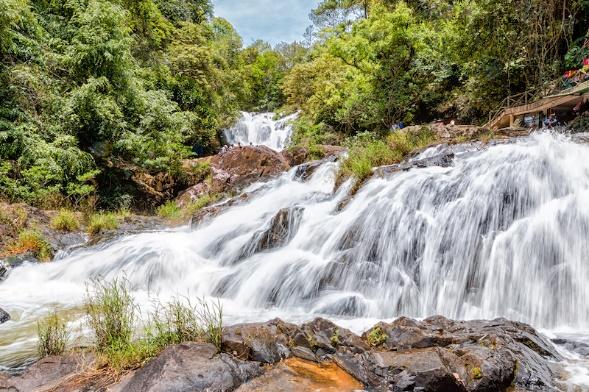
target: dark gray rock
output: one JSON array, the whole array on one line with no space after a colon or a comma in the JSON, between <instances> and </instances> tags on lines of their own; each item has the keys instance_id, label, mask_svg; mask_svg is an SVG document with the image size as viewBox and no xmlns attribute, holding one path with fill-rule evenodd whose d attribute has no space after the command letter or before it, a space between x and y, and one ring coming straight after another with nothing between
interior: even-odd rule
<instances>
[{"instance_id":1,"label":"dark gray rock","mask_svg":"<svg viewBox=\"0 0 589 392\"><path fill-rule=\"evenodd\" d=\"M8 274L8 268L1 260L0 263L0 281L5 280Z\"/></svg>"},{"instance_id":2,"label":"dark gray rock","mask_svg":"<svg viewBox=\"0 0 589 392\"><path fill-rule=\"evenodd\" d=\"M2 324L10 320L11 318L9 314L1 308L0 309L0 324Z\"/></svg>"},{"instance_id":3,"label":"dark gray rock","mask_svg":"<svg viewBox=\"0 0 589 392\"><path fill-rule=\"evenodd\" d=\"M173 391L178 392L199 391L216 392L233 391L243 383L262 374L262 369L259 363L246 362L223 353L216 355L216 348L210 344L185 343L166 348L161 354L135 373L125 386L124 390L130 392L162 392Z\"/></svg>"}]
</instances>

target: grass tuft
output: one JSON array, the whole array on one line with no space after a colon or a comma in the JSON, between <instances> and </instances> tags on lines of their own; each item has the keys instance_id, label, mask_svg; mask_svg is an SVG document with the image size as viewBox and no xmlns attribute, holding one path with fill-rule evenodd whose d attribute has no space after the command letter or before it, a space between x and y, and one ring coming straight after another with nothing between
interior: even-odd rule
<instances>
[{"instance_id":1,"label":"grass tuft","mask_svg":"<svg viewBox=\"0 0 589 392\"><path fill-rule=\"evenodd\" d=\"M62 355L65 351L68 339L68 335L65 322L55 313L53 313L47 318L37 324L38 336L38 353L42 358L49 356Z\"/></svg>"},{"instance_id":2,"label":"grass tuft","mask_svg":"<svg viewBox=\"0 0 589 392\"><path fill-rule=\"evenodd\" d=\"M119 216L114 213L96 213L90 217L87 230L89 235L96 235L109 230L116 230L119 226Z\"/></svg>"},{"instance_id":3,"label":"grass tuft","mask_svg":"<svg viewBox=\"0 0 589 392\"><path fill-rule=\"evenodd\" d=\"M51 221L51 227L56 230L66 232L71 232L79 230L80 224L75 214L73 211L62 209L58 213Z\"/></svg>"},{"instance_id":4,"label":"grass tuft","mask_svg":"<svg viewBox=\"0 0 589 392\"><path fill-rule=\"evenodd\" d=\"M42 261L48 261L54 256L50 245L45 238L39 231L31 229L26 229L21 231L16 241L12 244L8 246L8 253L13 255L31 252L37 258Z\"/></svg>"},{"instance_id":5,"label":"grass tuft","mask_svg":"<svg viewBox=\"0 0 589 392\"><path fill-rule=\"evenodd\" d=\"M183 215L182 209L179 207L175 201L170 201L158 207L157 212L158 216L171 221L177 221L182 219Z\"/></svg>"},{"instance_id":6,"label":"grass tuft","mask_svg":"<svg viewBox=\"0 0 589 392\"><path fill-rule=\"evenodd\" d=\"M134 301L130 293L128 284L126 280L116 280L107 283L96 280L92 282L92 287L87 289L86 303L85 305L90 327L94 333L98 351L103 352L122 349L129 345L132 339L134 324L136 320Z\"/></svg>"}]
</instances>

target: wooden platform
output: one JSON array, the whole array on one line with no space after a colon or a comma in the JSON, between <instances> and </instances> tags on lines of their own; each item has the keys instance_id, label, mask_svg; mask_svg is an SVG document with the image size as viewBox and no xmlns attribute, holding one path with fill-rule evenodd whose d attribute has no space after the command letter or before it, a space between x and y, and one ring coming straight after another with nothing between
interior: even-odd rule
<instances>
[{"instance_id":1,"label":"wooden platform","mask_svg":"<svg viewBox=\"0 0 589 392\"><path fill-rule=\"evenodd\" d=\"M534 102L522 105L503 108L498 114L486 124L486 127L493 129L499 129L512 126L517 118L528 115L542 113L545 115L550 111L571 111L579 102L589 100L589 80L571 88L563 91L557 94L544 97Z\"/></svg>"}]
</instances>

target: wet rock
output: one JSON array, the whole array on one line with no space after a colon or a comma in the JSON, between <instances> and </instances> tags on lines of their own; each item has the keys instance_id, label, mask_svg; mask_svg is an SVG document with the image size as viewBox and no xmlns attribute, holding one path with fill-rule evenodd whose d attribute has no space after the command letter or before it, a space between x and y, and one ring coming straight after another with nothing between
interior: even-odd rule
<instances>
[{"instance_id":1,"label":"wet rock","mask_svg":"<svg viewBox=\"0 0 589 392\"><path fill-rule=\"evenodd\" d=\"M0 309L0 324L2 324L10 320L11 318L9 314L1 308Z\"/></svg>"},{"instance_id":2,"label":"wet rock","mask_svg":"<svg viewBox=\"0 0 589 392\"><path fill-rule=\"evenodd\" d=\"M351 392L363 390L363 385L337 366L331 363L318 364L297 359L290 359L276 365L260 377L250 381L237 389L237 392L249 392L270 391L293 392L311 391L318 392L338 391L339 392Z\"/></svg>"},{"instance_id":3,"label":"wet rock","mask_svg":"<svg viewBox=\"0 0 589 392\"><path fill-rule=\"evenodd\" d=\"M265 146L244 146L246 147L233 148L223 153L217 155L211 158L211 163L213 176L212 181L212 187L215 192L221 192L237 188L241 188L251 184L280 174L290 168L290 166L286 159L279 153Z\"/></svg>"},{"instance_id":4,"label":"wet rock","mask_svg":"<svg viewBox=\"0 0 589 392\"><path fill-rule=\"evenodd\" d=\"M255 234L255 237L252 241L250 246L253 245L252 253L277 248L283 246L293 238L297 231L304 211L303 207L282 208L271 220L267 229Z\"/></svg>"},{"instance_id":5,"label":"wet rock","mask_svg":"<svg viewBox=\"0 0 589 392\"><path fill-rule=\"evenodd\" d=\"M4 262L0 261L0 281L5 280L8 275L8 269L7 265Z\"/></svg>"},{"instance_id":6,"label":"wet rock","mask_svg":"<svg viewBox=\"0 0 589 392\"><path fill-rule=\"evenodd\" d=\"M122 389L129 392L184 391L232 391L245 382L262 374L262 369L259 363L251 362L246 362L223 353L216 355L216 348L210 344L185 343L166 348L159 356L152 360L144 367L136 372Z\"/></svg>"},{"instance_id":7,"label":"wet rock","mask_svg":"<svg viewBox=\"0 0 589 392\"><path fill-rule=\"evenodd\" d=\"M324 159L301 164L297 166L295 174L295 178L299 180L304 181L308 180L315 172L319 167L327 162L334 162L339 158L334 155L328 157Z\"/></svg>"},{"instance_id":8,"label":"wet rock","mask_svg":"<svg viewBox=\"0 0 589 392\"><path fill-rule=\"evenodd\" d=\"M317 151L314 151L314 154L311 154L308 148L302 147L295 147L283 151L282 154L291 166L297 166L303 164L309 160L318 159L322 159L332 157L337 157L346 151L345 147L329 145L318 145Z\"/></svg>"}]
</instances>

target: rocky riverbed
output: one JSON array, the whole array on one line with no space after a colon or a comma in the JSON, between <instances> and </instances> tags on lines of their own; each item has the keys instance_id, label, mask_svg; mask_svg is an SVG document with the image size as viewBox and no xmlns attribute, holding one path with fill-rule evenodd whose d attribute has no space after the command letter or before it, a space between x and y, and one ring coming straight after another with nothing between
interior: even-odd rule
<instances>
[{"instance_id":1,"label":"rocky riverbed","mask_svg":"<svg viewBox=\"0 0 589 392\"><path fill-rule=\"evenodd\" d=\"M104 370L96 369L93 356L87 352L43 359L18 376L0 375L0 391L91 391L241 391L424 391L549 391L558 389L561 357L550 342L528 325L503 319L488 321L453 321L437 315L421 321L401 317L391 323L380 323L359 336L324 319L319 318L303 325L294 325L278 319L263 323L234 325L225 328L221 353L211 344L191 342L170 346L142 368L117 377Z\"/></svg>"}]
</instances>

